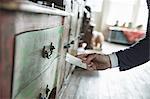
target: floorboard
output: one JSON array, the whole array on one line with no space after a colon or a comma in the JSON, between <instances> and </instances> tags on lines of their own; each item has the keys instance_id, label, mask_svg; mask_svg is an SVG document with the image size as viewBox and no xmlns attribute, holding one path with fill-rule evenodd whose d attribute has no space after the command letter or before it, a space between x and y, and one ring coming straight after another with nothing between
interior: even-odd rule
<instances>
[{"instance_id":1,"label":"floorboard","mask_svg":"<svg viewBox=\"0 0 150 99\"><path fill-rule=\"evenodd\" d=\"M81 69L76 69L71 77L70 81L67 85L66 89L65 90L58 99L150 99L150 61L138 67L126 71L120 72L118 68L109 69L101 71L89 71ZM127 48L127 46L122 46L114 44L106 43L105 44L103 47L105 50L104 52L106 53L110 53L118 50ZM111 46L110 50L106 48L110 47ZM116 48L117 46L117 50Z\"/></svg>"}]
</instances>

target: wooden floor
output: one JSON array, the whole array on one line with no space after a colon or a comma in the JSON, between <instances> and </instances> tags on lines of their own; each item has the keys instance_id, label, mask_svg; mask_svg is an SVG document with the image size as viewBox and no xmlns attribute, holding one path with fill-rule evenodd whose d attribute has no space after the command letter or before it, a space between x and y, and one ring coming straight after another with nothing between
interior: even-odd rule
<instances>
[{"instance_id":1,"label":"wooden floor","mask_svg":"<svg viewBox=\"0 0 150 99\"><path fill-rule=\"evenodd\" d=\"M57 98L60 99L150 99L150 62L146 63L133 69L127 70L129 71L120 72L118 68L103 70L105 71L89 71L81 69L76 69L71 77L70 81L66 84L63 86L66 87L66 88L63 93ZM126 48L126 46L122 46L114 44L106 43L105 43L103 47L104 53L111 53L111 52Z\"/></svg>"}]
</instances>

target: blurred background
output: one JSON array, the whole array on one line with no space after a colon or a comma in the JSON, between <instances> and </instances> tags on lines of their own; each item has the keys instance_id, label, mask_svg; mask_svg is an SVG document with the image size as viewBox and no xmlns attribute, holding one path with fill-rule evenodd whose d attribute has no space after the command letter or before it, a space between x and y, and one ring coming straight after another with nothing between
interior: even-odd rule
<instances>
[{"instance_id":1,"label":"blurred background","mask_svg":"<svg viewBox=\"0 0 150 99\"><path fill-rule=\"evenodd\" d=\"M132 45L133 44L144 37L145 35L147 25L148 17L148 12L147 5L145 0L87 0L86 3L87 6L91 8L90 15L90 22L93 27L94 28L92 32L94 37L92 43L94 43L93 45L98 47L100 45L94 44L100 42L98 43L102 44L103 40L103 35L105 40L106 41L111 42L128 45ZM97 35L101 35L100 36L99 38L102 40L97 40ZM91 48L91 46L86 47L89 48Z\"/></svg>"}]
</instances>

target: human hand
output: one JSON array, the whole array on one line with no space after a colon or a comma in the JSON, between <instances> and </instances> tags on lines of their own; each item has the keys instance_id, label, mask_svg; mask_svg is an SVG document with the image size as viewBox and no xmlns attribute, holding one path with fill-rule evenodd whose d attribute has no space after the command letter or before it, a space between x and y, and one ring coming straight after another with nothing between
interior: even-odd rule
<instances>
[{"instance_id":1,"label":"human hand","mask_svg":"<svg viewBox=\"0 0 150 99\"><path fill-rule=\"evenodd\" d=\"M108 55L100 54L80 54L82 55L77 55L77 57L81 59L83 63L86 63L87 65L87 69L90 70L104 70L108 68L111 68L111 64L110 59Z\"/></svg>"}]
</instances>

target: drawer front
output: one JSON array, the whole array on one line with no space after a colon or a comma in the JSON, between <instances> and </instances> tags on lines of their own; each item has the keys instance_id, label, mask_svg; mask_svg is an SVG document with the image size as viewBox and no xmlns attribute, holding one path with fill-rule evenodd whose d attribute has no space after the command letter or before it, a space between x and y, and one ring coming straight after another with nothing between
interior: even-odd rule
<instances>
[{"instance_id":1,"label":"drawer front","mask_svg":"<svg viewBox=\"0 0 150 99\"><path fill-rule=\"evenodd\" d=\"M56 68L55 68L57 64L55 63L57 63L57 59L56 58L55 62L54 62L50 65L54 67L52 68L53 69L49 68L44 72L42 72L40 76L34 80L26 87L18 93L14 99L40 99L39 97L40 93L47 99L49 95L51 90L52 90L55 84L55 82L54 82L56 78L55 77L56 72ZM47 97L46 97L46 88L47 84L48 85L48 89L50 90L47 96ZM41 99L43 99L42 97Z\"/></svg>"},{"instance_id":2,"label":"drawer front","mask_svg":"<svg viewBox=\"0 0 150 99\"><path fill-rule=\"evenodd\" d=\"M55 82L55 79L53 79L56 74L55 73L57 66L57 58L59 58L59 54L58 54L60 43L60 38L63 32L63 28L61 26L55 28L37 31L27 32L20 35L16 36L15 55L14 75L13 80L13 98L14 98L27 87L44 72L46 72L48 69L52 72L49 72L49 77L50 78L46 77L45 82L49 81L49 86L53 86L53 84L51 83ZM51 43L55 48L50 56L50 57L46 58L47 54L42 54L47 50L48 53L49 51ZM35 85L36 86L37 88L41 86L37 86L36 85L38 85L42 82L37 81ZM44 75L41 77L44 78ZM45 50L44 48L45 45ZM52 65L53 64L55 65Z\"/></svg>"}]
</instances>

